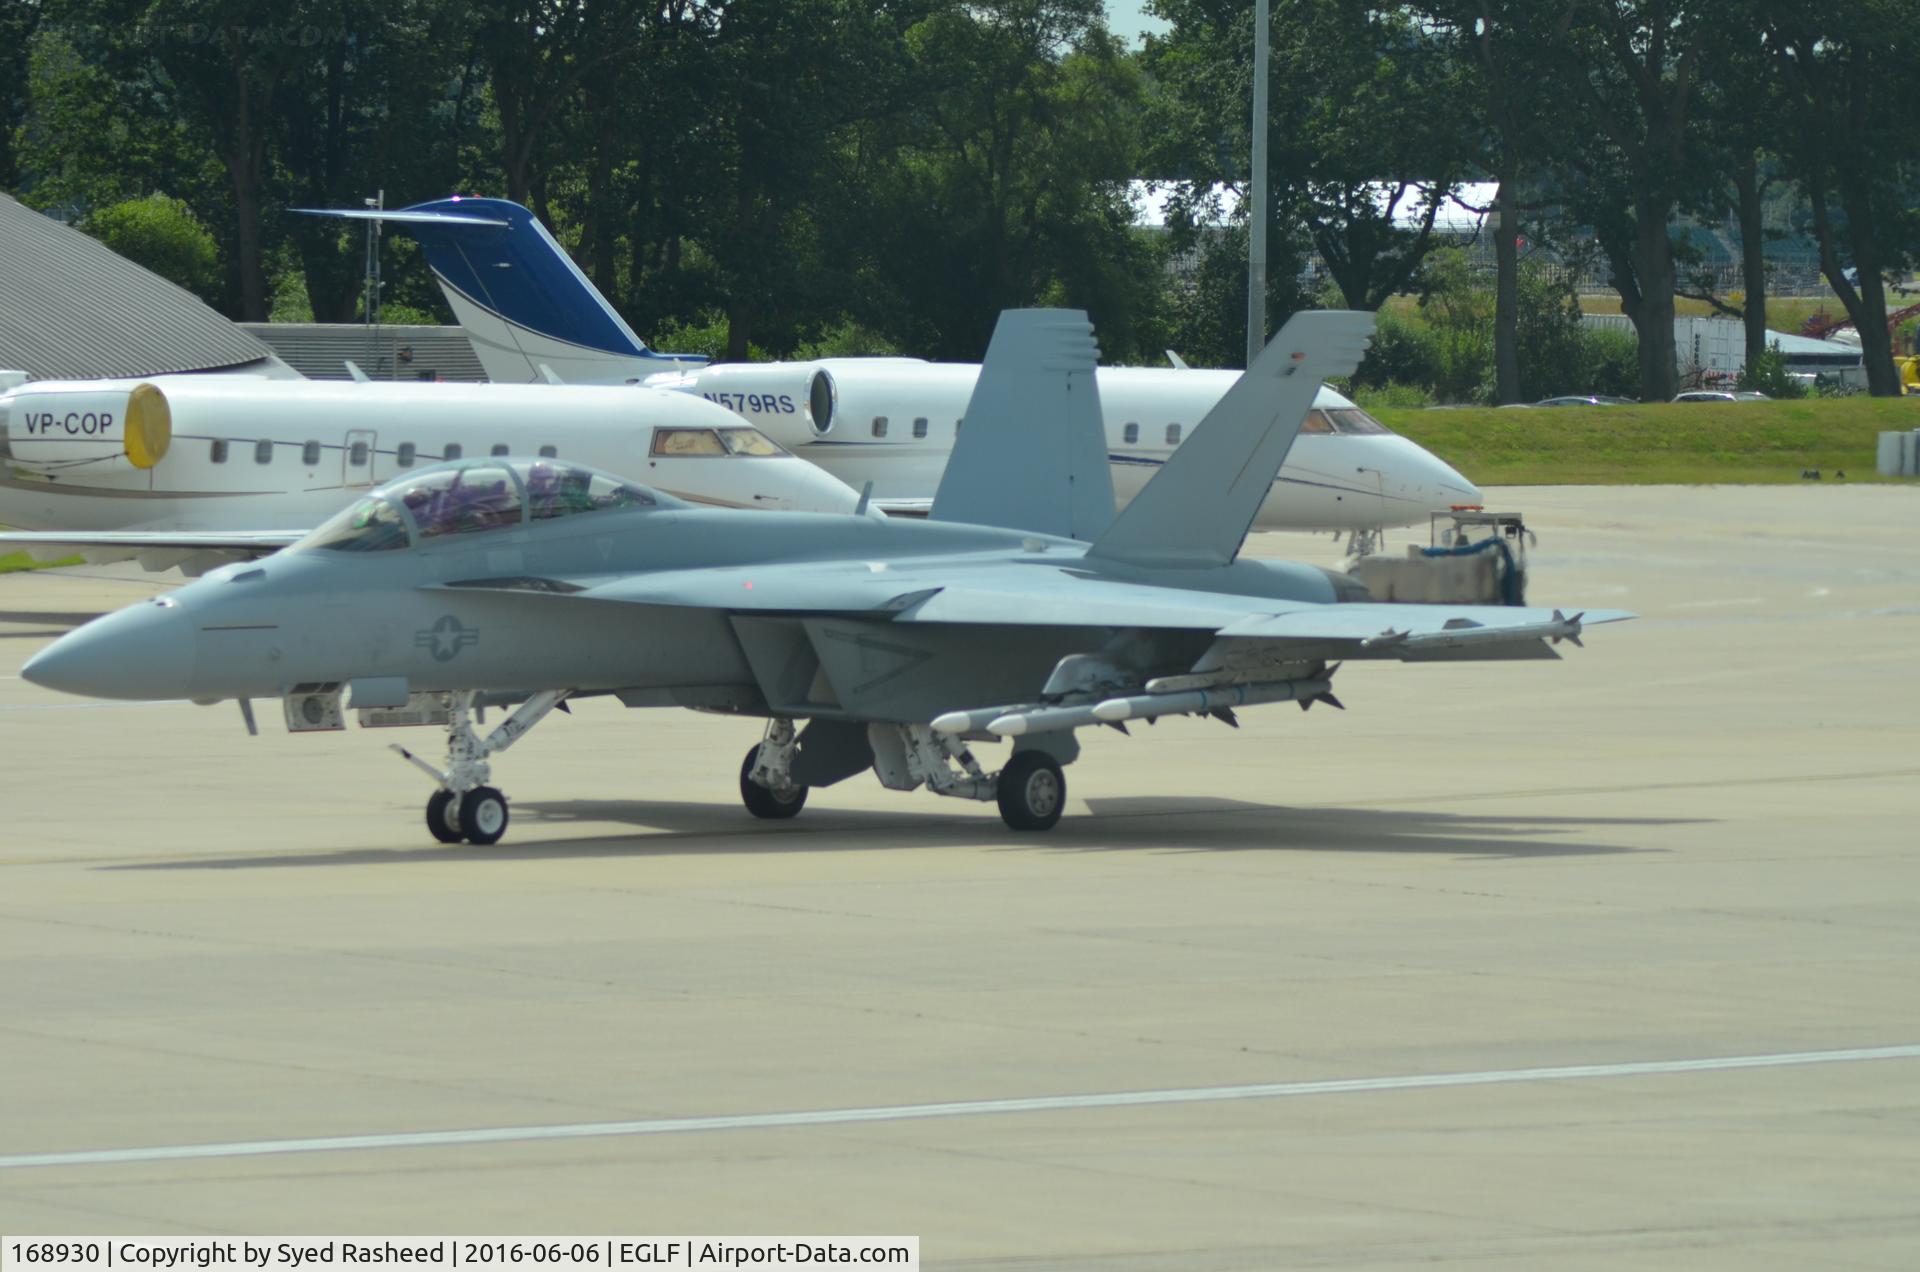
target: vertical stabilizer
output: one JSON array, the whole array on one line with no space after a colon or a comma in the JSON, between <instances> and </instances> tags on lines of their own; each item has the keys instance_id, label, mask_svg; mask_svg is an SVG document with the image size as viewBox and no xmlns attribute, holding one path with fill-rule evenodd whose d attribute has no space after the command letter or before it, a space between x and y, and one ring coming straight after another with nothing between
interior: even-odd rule
<instances>
[{"instance_id":1,"label":"vertical stabilizer","mask_svg":"<svg viewBox=\"0 0 1920 1272\"><path fill-rule=\"evenodd\" d=\"M1006 310L1000 317L930 513L931 518L1092 540L1113 522L1114 499L1095 375L1099 352L1084 310Z\"/></svg>"},{"instance_id":2,"label":"vertical stabilizer","mask_svg":"<svg viewBox=\"0 0 1920 1272\"><path fill-rule=\"evenodd\" d=\"M1090 556L1145 566L1203 567L1224 565L1234 560L1325 378L1352 374L1366 351L1375 319L1371 312L1311 311L1295 314L1248 369L1088 551Z\"/></svg>"},{"instance_id":3,"label":"vertical stabilizer","mask_svg":"<svg viewBox=\"0 0 1920 1272\"><path fill-rule=\"evenodd\" d=\"M617 383L637 380L681 364L704 365L705 357L656 353L645 345L527 207L503 199L453 198L393 211L370 209L297 209L311 214L377 222L417 239L448 301L490 379L499 382L541 382L554 373L568 383Z\"/></svg>"}]
</instances>

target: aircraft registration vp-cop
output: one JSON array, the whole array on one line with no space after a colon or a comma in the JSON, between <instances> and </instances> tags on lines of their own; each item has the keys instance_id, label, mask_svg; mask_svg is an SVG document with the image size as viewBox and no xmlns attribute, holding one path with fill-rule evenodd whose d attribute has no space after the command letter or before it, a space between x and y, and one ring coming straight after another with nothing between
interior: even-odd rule
<instances>
[{"instance_id":1,"label":"aircraft registration vp-cop","mask_svg":"<svg viewBox=\"0 0 1920 1272\"><path fill-rule=\"evenodd\" d=\"M1297 314L1131 503L1116 513L1101 431L1092 329L1079 311L1014 311L1002 316L928 519L703 509L640 485L561 461L490 456L435 467L390 482L270 560L232 567L68 633L25 664L24 679L70 693L137 700L282 698L293 727L340 727L343 707L443 724L449 741L443 764L397 748L433 781L426 825L443 842L495 843L509 824L508 800L492 783L490 760L572 697L610 694L629 706L685 706L760 722L737 779L747 810L771 820L797 815L811 791L871 770L886 787L996 802L1010 828L1045 830L1061 817L1079 729L1193 714L1235 723L1239 708L1281 702L1339 707L1332 681L1348 658L1415 662L1557 658L1549 642L1578 641L1585 625L1632 617L1624 612L1375 603L1351 576L1300 563L1241 559L1239 550L1325 376L1350 373L1365 351L1373 316L1332 311ZM519 704L487 734L475 727L484 703ZM1006 760L990 770L974 747L1009 742Z\"/></svg>"}]
</instances>

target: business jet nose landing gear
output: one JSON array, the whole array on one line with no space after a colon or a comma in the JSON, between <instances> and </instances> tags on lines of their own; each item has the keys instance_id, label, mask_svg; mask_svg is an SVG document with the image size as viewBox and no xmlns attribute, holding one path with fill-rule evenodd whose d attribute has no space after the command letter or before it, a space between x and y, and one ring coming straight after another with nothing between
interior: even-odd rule
<instances>
[{"instance_id":1,"label":"business jet nose landing gear","mask_svg":"<svg viewBox=\"0 0 1920 1272\"><path fill-rule=\"evenodd\" d=\"M483 739L471 724L476 693L464 692L449 694L448 765L443 771L395 743L390 749L437 781L440 788L427 800L425 821L430 832L441 843L465 842L484 846L499 842L510 821L506 797L490 784L488 757L509 747L568 697L572 690L552 690L533 694Z\"/></svg>"}]
</instances>

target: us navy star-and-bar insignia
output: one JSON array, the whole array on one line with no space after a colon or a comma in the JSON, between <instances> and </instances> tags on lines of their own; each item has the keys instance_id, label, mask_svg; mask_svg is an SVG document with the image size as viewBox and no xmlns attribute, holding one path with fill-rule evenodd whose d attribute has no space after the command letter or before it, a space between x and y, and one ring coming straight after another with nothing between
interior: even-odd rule
<instances>
[{"instance_id":1,"label":"us navy star-and-bar insignia","mask_svg":"<svg viewBox=\"0 0 1920 1272\"><path fill-rule=\"evenodd\" d=\"M438 619L432 626L416 632L415 647L427 650L436 661L446 662L452 660L464 649L481 641L479 629L464 626L456 615L448 614Z\"/></svg>"}]
</instances>

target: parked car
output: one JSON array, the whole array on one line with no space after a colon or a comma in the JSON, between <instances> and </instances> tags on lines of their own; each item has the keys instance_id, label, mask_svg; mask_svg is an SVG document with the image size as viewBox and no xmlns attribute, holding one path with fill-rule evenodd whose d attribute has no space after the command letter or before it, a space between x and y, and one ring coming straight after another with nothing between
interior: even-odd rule
<instances>
[{"instance_id":1,"label":"parked car","mask_svg":"<svg viewBox=\"0 0 1920 1272\"><path fill-rule=\"evenodd\" d=\"M1766 393L1753 390L1693 390L1678 394L1672 401L1677 402L1746 402L1771 400Z\"/></svg>"},{"instance_id":2,"label":"parked car","mask_svg":"<svg viewBox=\"0 0 1920 1272\"><path fill-rule=\"evenodd\" d=\"M1605 395L1564 395L1541 400L1533 405L1540 407L1587 406L1604 406L1634 404L1635 400L1629 398Z\"/></svg>"}]
</instances>

